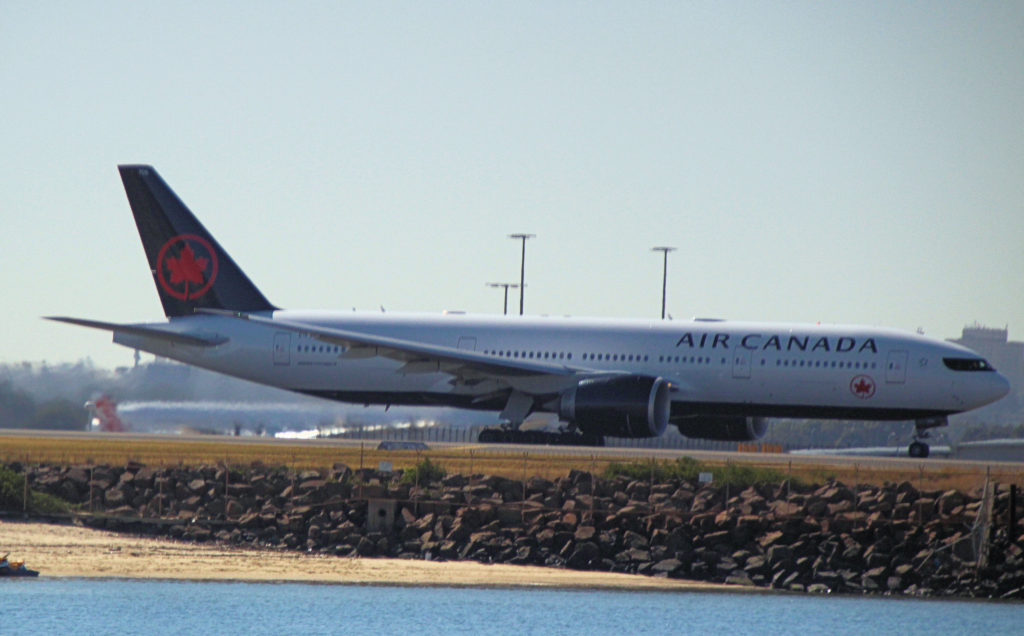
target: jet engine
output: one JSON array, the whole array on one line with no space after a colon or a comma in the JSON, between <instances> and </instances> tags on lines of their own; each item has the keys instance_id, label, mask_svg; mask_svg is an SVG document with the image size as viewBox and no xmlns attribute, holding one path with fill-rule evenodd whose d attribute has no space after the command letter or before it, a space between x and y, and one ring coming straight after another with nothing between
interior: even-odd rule
<instances>
[{"instance_id":1,"label":"jet engine","mask_svg":"<svg viewBox=\"0 0 1024 636\"><path fill-rule=\"evenodd\" d=\"M659 437L666 429L670 412L670 383L662 378L643 376L628 376L622 377L585 379L559 397L558 412L561 417L575 423L584 434L630 438Z\"/></svg>"},{"instance_id":2,"label":"jet engine","mask_svg":"<svg viewBox=\"0 0 1024 636\"><path fill-rule=\"evenodd\" d=\"M723 441L751 441L763 438L767 431L767 420L763 418L742 416L693 416L677 422L676 424L681 434L687 437Z\"/></svg>"}]
</instances>

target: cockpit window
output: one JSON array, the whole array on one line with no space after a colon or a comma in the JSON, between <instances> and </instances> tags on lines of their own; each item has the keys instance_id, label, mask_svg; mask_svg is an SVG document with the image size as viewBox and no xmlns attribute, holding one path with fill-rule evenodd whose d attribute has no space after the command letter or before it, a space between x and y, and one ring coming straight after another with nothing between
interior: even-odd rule
<instances>
[{"instance_id":1,"label":"cockpit window","mask_svg":"<svg viewBox=\"0 0 1024 636\"><path fill-rule=\"evenodd\" d=\"M996 370L986 360L979 358L943 358L944 364L949 368L955 371L992 371Z\"/></svg>"}]
</instances>

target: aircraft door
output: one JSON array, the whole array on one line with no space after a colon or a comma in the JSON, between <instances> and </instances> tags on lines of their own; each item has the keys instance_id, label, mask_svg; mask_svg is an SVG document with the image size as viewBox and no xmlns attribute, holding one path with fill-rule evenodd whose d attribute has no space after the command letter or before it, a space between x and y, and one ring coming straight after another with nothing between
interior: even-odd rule
<instances>
[{"instance_id":1,"label":"aircraft door","mask_svg":"<svg viewBox=\"0 0 1024 636\"><path fill-rule=\"evenodd\" d=\"M457 348L461 350L475 351L477 343L477 337L460 337L458 341Z\"/></svg>"},{"instance_id":2,"label":"aircraft door","mask_svg":"<svg viewBox=\"0 0 1024 636\"><path fill-rule=\"evenodd\" d=\"M906 378L906 370L908 355L908 351L890 351L888 355L886 373L886 382L892 384L901 384L905 382Z\"/></svg>"},{"instance_id":3,"label":"aircraft door","mask_svg":"<svg viewBox=\"0 0 1024 636\"><path fill-rule=\"evenodd\" d=\"M732 352L733 362L733 368L732 373L734 379L749 379L751 376L751 358L750 351L743 349L738 349Z\"/></svg>"},{"instance_id":4,"label":"aircraft door","mask_svg":"<svg viewBox=\"0 0 1024 636\"><path fill-rule=\"evenodd\" d=\"M276 333L274 337L273 350L273 360L275 365L290 365L290 333Z\"/></svg>"}]
</instances>

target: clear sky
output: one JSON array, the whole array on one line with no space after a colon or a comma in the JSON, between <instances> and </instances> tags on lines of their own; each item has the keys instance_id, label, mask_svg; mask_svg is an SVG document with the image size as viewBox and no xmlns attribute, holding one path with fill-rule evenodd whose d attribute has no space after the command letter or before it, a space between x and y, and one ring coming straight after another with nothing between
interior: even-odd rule
<instances>
[{"instance_id":1,"label":"clear sky","mask_svg":"<svg viewBox=\"0 0 1024 636\"><path fill-rule=\"evenodd\" d=\"M1024 2L251 2L8 2L0 2L0 285L6 325L0 332L0 362L92 360L101 367L130 364L132 352L110 343L109 334L41 321L43 315L68 315L115 321L159 319L162 313L115 166L119 163L152 163L273 303L284 307L501 313L501 294L484 283L518 280L520 251L510 232L536 233L527 246L527 313L654 318L660 314L662 260L654 245L670 245L668 310L674 317L874 324L954 338L967 322L1010 327L1010 338L1024 338Z\"/></svg>"}]
</instances>

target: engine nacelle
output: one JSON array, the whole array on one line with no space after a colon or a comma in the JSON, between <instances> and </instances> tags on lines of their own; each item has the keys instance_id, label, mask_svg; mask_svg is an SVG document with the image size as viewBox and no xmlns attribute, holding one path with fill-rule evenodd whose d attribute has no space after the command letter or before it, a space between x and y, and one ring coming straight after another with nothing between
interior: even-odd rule
<instances>
[{"instance_id":1,"label":"engine nacelle","mask_svg":"<svg viewBox=\"0 0 1024 636\"><path fill-rule=\"evenodd\" d=\"M763 418L742 416L695 416L687 418L676 423L681 434L687 437L723 441L751 441L763 438L767 431L767 420Z\"/></svg>"},{"instance_id":2,"label":"engine nacelle","mask_svg":"<svg viewBox=\"0 0 1024 636\"><path fill-rule=\"evenodd\" d=\"M560 417L575 423L585 434L631 438L657 437L664 433L668 423L671 408L670 383L662 378L643 376L628 376L624 377L587 379L579 382L577 386L561 395L558 406Z\"/></svg>"}]
</instances>

